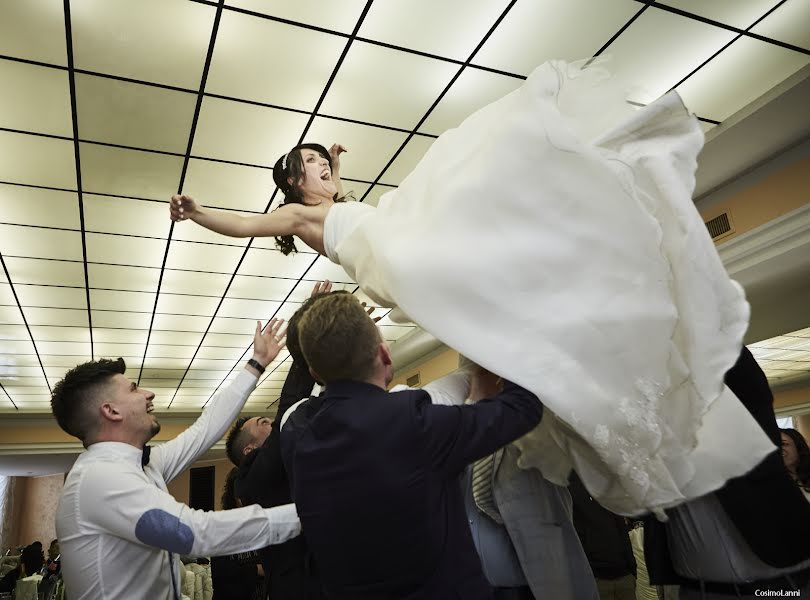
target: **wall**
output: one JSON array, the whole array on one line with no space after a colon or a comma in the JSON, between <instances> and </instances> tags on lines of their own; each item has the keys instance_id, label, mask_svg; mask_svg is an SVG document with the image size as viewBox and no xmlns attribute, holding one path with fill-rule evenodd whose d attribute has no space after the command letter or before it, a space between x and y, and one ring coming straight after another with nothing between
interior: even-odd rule
<instances>
[{"instance_id":1,"label":"wall","mask_svg":"<svg viewBox=\"0 0 810 600\"><path fill-rule=\"evenodd\" d=\"M390 385L393 386L401 384L406 384L407 379L419 372L420 377L420 387L451 372L457 370L459 363L459 355L457 351L451 349L447 349L436 355L427 359L426 361L397 372Z\"/></svg>"},{"instance_id":2,"label":"wall","mask_svg":"<svg viewBox=\"0 0 810 600\"><path fill-rule=\"evenodd\" d=\"M230 471L233 467L232 463L226 459L217 460L199 461L193 464L190 468L209 466L215 466L215 510L222 510L221 498L227 476ZM171 482L168 485L169 493L178 501L188 505L190 486L190 469L187 469Z\"/></svg>"},{"instance_id":3,"label":"wall","mask_svg":"<svg viewBox=\"0 0 810 600\"><path fill-rule=\"evenodd\" d=\"M29 544L35 541L41 541L46 550L51 540L57 538L55 526L55 516L58 503L63 487L64 474L53 475L33 478L25 477L18 478L19 483L16 490L17 500L15 508L16 525L12 535L12 544L16 546Z\"/></svg>"}]
</instances>

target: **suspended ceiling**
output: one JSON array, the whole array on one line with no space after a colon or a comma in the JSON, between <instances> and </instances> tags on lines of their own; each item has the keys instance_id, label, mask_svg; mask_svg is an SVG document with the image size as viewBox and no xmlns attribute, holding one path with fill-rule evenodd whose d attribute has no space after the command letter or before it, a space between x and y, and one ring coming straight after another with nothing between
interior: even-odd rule
<instances>
[{"instance_id":1,"label":"suspended ceiling","mask_svg":"<svg viewBox=\"0 0 810 600\"><path fill-rule=\"evenodd\" d=\"M328 278L350 292L358 289L342 270L309 250L284 258L267 239L237 240L209 233L189 223L173 227L167 217L167 197L180 191L196 196L203 204L247 214L270 211L281 199L272 182L271 168L276 159L298 141L340 142L349 147L341 175L358 200L373 203L404 178L437 136L486 103L516 88L537 64L553 57L571 60L609 54L615 74L637 84L632 100L644 104L675 87L709 131L810 64L810 4L804 0L674 0L660 4L629 0L478 0L277 1L239 0L222 3L186 0L3 0L0 9L0 413L48 412L50 390L68 368L92 358L124 356L129 376L155 391L158 411L197 412L249 357L255 320L290 316L307 296L315 281ZM283 352L251 397L246 410L260 411L273 405L290 364ZM393 343L413 329L380 321L384 337Z\"/></svg>"}]
</instances>

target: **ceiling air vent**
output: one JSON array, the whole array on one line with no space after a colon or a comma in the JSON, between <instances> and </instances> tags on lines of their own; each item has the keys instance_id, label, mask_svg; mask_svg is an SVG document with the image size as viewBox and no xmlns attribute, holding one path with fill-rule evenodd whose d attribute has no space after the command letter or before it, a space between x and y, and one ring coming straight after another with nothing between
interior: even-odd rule
<instances>
[{"instance_id":1,"label":"ceiling air vent","mask_svg":"<svg viewBox=\"0 0 810 600\"><path fill-rule=\"evenodd\" d=\"M708 221L705 223L710 234L713 240L716 240L727 236L733 233L733 228L731 222L730 216L728 212L724 212Z\"/></svg>"},{"instance_id":2,"label":"ceiling air vent","mask_svg":"<svg viewBox=\"0 0 810 600\"><path fill-rule=\"evenodd\" d=\"M409 387L415 387L419 386L421 382L420 379L420 373L416 373L416 374L411 376L406 379L406 385Z\"/></svg>"}]
</instances>

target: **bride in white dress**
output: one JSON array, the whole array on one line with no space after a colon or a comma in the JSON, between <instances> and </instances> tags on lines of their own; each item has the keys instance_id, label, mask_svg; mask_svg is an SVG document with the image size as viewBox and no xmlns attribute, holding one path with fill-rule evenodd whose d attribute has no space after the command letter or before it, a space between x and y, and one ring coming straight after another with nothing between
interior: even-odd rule
<instances>
[{"instance_id":1,"label":"bride in white dress","mask_svg":"<svg viewBox=\"0 0 810 600\"><path fill-rule=\"evenodd\" d=\"M710 492L751 469L775 447L727 387L722 377L738 358L750 311L741 287L729 278L690 196L703 132L674 92L636 111L610 90L600 69L553 62L540 66L519 89L479 111L437 139L416 168L398 188L381 197L377 208L354 202L334 203L338 182L330 167L342 147L326 157L324 148L309 145L279 159L287 203L271 214L245 218L198 207L188 196L172 197L172 219L191 219L212 230L237 237L294 235L344 268L371 298L415 323L478 364L535 392L546 407L541 425L519 442L523 467L537 467L552 482L564 483L574 467L592 495L611 511L629 515L661 510Z\"/></svg>"}]
</instances>

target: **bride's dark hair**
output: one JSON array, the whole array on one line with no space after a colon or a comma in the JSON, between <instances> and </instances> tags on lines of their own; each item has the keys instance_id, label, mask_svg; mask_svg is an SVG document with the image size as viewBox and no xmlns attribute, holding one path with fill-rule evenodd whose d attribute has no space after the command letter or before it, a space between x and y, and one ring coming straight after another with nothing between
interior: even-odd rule
<instances>
[{"instance_id":1,"label":"bride's dark hair","mask_svg":"<svg viewBox=\"0 0 810 600\"><path fill-rule=\"evenodd\" d=\"M331 169L331 159L326 148L318 144L303 143L297 146L277 161L273 170L274 180L279 189L284 195L284 201L274 210L277 210L287 204L295 203L306 205L298 182L305 177L303 158L301 154L301 149L309 149L317 152L328 161ZM276 246L285 256L297 251L293 235L275 236ZM343 202L350 198L350 193L338 198L336 193L332 201ZM289 183L288 179L292 179L293 183Z\"/></svg>"}]
</instances>

